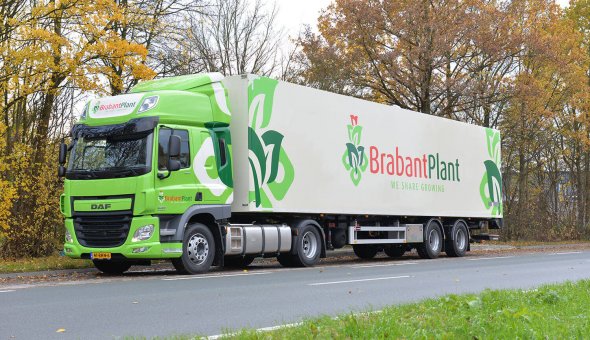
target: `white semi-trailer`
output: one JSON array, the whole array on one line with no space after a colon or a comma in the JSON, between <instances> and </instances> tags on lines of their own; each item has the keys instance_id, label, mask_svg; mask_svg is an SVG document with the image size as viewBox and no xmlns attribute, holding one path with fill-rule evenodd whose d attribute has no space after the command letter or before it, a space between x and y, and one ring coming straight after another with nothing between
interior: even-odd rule
<instances>
[{"instance_id":1,"label":"white semi-trailer","mask_svg":"<svg viewBox=\"0 0 590 340\"><path fill-rule=\"evenodd\" d=\"M67 177L62 208L66 217L66 254L72 257L92 258L99 269L108 272L122 272L134 263L147 263L150 259L169 258L179 270L191 273L207 271L211 265L248 265L256 256L275 257L285 266L312 266L330 249L351 245L360 258L371 258L381 251L394 258L415 247L422 258L436 258L443 251L450 256L463 256L469 248L470 234L474 229L502 227L502 212L500 134L494 130L253 75L226 77L214 73L171 78L140 83L129 94L95 100L89 104L82 120L73 128L69 166L59 171ZM121 167L134 165L135 160L116 164L111 173L101 172L79 160L94 156L85 154L90 141L108 151L111 144L116 158L130 154L119 143L126 138L142 138L141 170L124 171ZM123 233L109 239L109 232L99 233L93 227L101 218ZM119 213L128 217L126 229L112 221ZM135 185L123 184L122 180L134 180ZM65 163L65 146L60 160ZM110 158L107 154L95 162Z\"/></svg>"}]
</instances>

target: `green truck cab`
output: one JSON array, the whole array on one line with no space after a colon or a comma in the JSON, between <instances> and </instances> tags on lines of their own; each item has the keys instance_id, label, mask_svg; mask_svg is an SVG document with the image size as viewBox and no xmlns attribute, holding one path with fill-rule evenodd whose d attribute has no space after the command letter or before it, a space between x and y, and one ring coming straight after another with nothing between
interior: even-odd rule
<instances>
[{"instance_id":1,"label":"green truck cab","mask_svg":"<svg viewBox=\"0 0 590 340\"><path fill-rule=\"evenodd\" d=\"M123 272L132 264L141 264L151 259L177 259L181 256L184 228L189 218L198 216L197 220L211 225L230 217L228 200L232 194L231 139L229 131L230 117L228 113L226 92L220 82L221 74L206 74L144 82L132 89L129 94L95 100L88 103L80 120L72 129L67 168L59 169L65 175L64 193L61 197L61 210L65 217L66 233L64 251L70 258L92 258L98 268L106 272ZM195 251L193 262L197 263L206 256L209 265L223 257L222 248L215 250L214 244L206 245L197 237L192 240ZM210 177L219 179L220 189L201 184L195 174L205 170ZM204 142L213 147L214 158L202 159L197 154ZM174 261L178 269L185 271L182 261ZM224 190L224 195L213 195L211 190ZM220 236L221 228L206 231ZM212 258L207 252L218 253ZM65 150L61 158L65 161Z\"/></svg>"}]
</instances>

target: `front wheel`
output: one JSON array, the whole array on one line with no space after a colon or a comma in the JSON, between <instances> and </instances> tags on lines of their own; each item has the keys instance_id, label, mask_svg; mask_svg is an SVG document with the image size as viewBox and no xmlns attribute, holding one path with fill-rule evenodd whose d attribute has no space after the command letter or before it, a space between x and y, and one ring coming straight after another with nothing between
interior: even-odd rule
<instances>
[{"instance_id":1,"label":"front wheel","mask_svg":"<svg viewBox=\"0 0 590 340\"><path fill-rule=\"evenodd\" d=\"M213 235L209 229L204 225L199 223L188 225L185 231L183 242L182 257L171 260L174 266L180 273L195 274L207 272L210 268L214 259L215 253L215 243Z\"/></svg>"},{"instance_id":2,"label":"front wheel","mask_svg":"<svg viewBox=\"0 0 590 340\"><path fill-rule=\"evenodd\" d=\"M433 259L437 258L440 254L442 249L443 239L442 230L439 224L436 221L432 220L428 222L424 231L424 242L420 244L417 248L418 253L421 258L426 259Z\"/></svg>"},{"instance_id":3,"label":"front wheel","mask_svg":"<svg viewBox=\"0 0 590 340\"><path fill-rule=\"evenodd\" d=\"M97 269L106 274L113 275L119 275L127 271L131 266L130 262L124 261L100 260L93 260L93 264Z\"/></svg>"}]
</instances>

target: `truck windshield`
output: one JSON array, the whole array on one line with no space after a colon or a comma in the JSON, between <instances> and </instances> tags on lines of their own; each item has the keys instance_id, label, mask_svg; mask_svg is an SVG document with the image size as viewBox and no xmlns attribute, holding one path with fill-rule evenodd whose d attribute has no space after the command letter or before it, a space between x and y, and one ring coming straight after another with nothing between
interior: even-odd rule
<instances>
[{"instance_id":1,"label":"truck windshield","mask_svg":"<svg viewBox=\"0 0 590 340\"><path fill-rule=\"evenodd\" d=\"M153 136L153 132L137 134L93 137L78 137L74 141L66 174L66 178L74 179L115 178L137 176L150 172L151 166L151 153Z\"/></svg>"}]
</instances>

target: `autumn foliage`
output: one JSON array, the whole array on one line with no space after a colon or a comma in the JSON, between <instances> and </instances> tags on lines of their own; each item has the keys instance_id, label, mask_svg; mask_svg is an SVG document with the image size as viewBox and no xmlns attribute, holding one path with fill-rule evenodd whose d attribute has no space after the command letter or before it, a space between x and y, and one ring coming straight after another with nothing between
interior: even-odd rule
<instances>
[{"instance_id":1,"label":"autumn foliage","mask_svg":"<svg viewBox=\"0 0 590 340\"><path fill-rule=\"evenodd\" d=\"M41 1L15 0L0 3L3 24L0 28L0 91L2 120L0 124L0 227L0 244L2 256L38 256L48 254L59 248L63 233L62 222L59 210L59 196L62 186L56 175L56 154L58 142L66 133L73 120L72 112L76 96L83 91L94 91L101 94L122 92L125 80L151 78L155 74L145 63L148 51L144 45L125 39L119 32L119 27L142 19L130 15L129 5L107 0L88 0Z\"/></svg>"}]
</instances>

